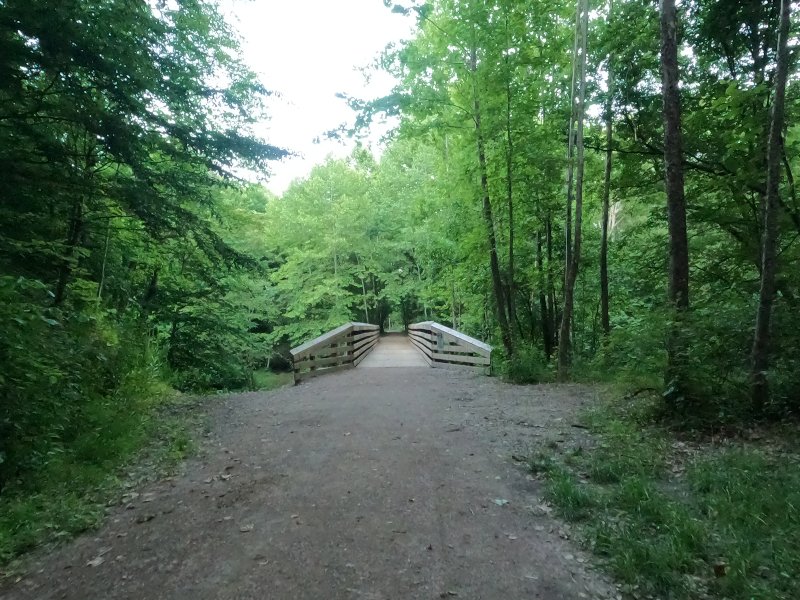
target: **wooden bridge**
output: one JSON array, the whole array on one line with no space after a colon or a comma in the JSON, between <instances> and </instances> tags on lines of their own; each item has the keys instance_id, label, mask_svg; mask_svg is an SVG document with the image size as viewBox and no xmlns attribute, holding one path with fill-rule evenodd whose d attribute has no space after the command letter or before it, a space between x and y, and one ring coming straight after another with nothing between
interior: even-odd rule
<instances>
[{"instance_id":1,"label":"wooden bridge","mask_svg":"<svg viewBox=\"0 0 800 600\"><path fill-rule=\"evenodd\" d=\"M381 336L378 325L351 322L343 325L291 350L295 384L306 378L350 368L391 368L395 367L466 369L488 374L491 364L491 346L455 330L435 322L427 321L409 326L408 334L390 334Z\"/></svg>"}]
</instances>

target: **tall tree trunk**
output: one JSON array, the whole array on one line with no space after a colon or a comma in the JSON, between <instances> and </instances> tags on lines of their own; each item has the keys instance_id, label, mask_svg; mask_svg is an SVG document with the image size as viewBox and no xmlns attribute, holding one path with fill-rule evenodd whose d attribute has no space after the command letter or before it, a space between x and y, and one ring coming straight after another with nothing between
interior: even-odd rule
<instances>
[{"instance_id":1,"label":"tall tree trunk","mask_svg":"<svg viewBox=\"0 0 800 600\"><path fill-rule=\"evenodd\" d=\"M613 55L609 53L607 68L607 94L605 110L605 127L606 147L602 204L600 263L601 313L601 326L606 337L610 332L609 299L608 264L608 234L610 203L610 195L613 154L612 150L613 134ZM613 11L613 0L609 1L609 22Z\"/></svg>"},{"instance_id":2,"label":"tall tree trunk","mask_svg":"<svg viewBox=\"0 0 800 600\"><path fill-rule=\"evenodd\" d=\"M665 133L664 152L669 240L669 273L668 296L671 307L675 312L667 342L668 365L665 379L667 388L665 399L673 403L685 395L685 371L684 366L687 341L684 334L684 316L689 307L689 267L683 168L682 163L681 108L680 104L677 41L677 15L675 0L661 0L660 10L663 113Z\"/></svg>"},{"instance_id":3,"label":"tall tree trunk","mask_svg":"<svg viewBox=\"0 0 800 600\"><path fill-rule=\"evenodd\" d=\"M567 266L567 276L565 280L564 303L559 337L558 358L558 378L563 381L568 377L571 363L572 353L570 333L574 307L574 290L579 268L582 233L582 208L585 159L583 138L584 128L588 19L588 0L578 0L580 51L580 59L577 55L574 60L579 62L578 100L576 112L576 142L577 166L575 198L574 240L570 260Z\"/></svg>"},{"instance_id":4,"label":"tall tree trunk","mask_svg":"<svg viewBox=\"0 0 800 600\"><path fill-rule=\"evenodd\" d=\"M572 250L572 209L574 198L574 172L575 168L574 157L576 106L576 90L578 70L578 57L580 30L580 8L576 9L575 32L573 51L572 72L570 94L570 111L568 125L567 161L566 182L566 193L567 197L565 221L565 263L564 280L566 285Z\"/></svg>"},{"instance_id":5,"label":"tall tree trunk","mask_svg":"<svg viewBox=\"0 0 800 600\"><path fill-rule=\"evenodd\" d=\"M477 76L477 52L473 47L470 58L470 67L473 77L473 115L476 131L476 137L482 197L482 210L487 230L487 235L490 253L490 266L498 320L501 332L502 342L508 356L512 356L514 352L513 340L504 302L502 278L499 265L493 215L488 186L488 175L483 134L481 123L481 111L477 88L477 84L474 80Z\"/></svg>"},{"instance_id":6,"label":"tall tree trunk","mask_svg":"<svg viewBox=\"0 0 800 600\"><path fill-rule=\"evenodd\" d=\"M506 186L507 190L508 224L508 312L509 320L519 322L516 315L516 289L514 255L514 217L513 194L513 163L514 153L511 123L512 92L511 87L511 71L509 61L509 51L508 16L507 11L505 16L506 38L506 45L507 51L504 58L506 70L506 137L507 145L506 168Z\"/></svg>"},{"instance_id":7,"label":"tall tree trunk","mask_svg":"<svg viewBox=\"0 0 800 600\"><path fill-rule=\"evenodd\" d=\"M788 38L790 27L791 0L782 0L780 18L776 74L775 79L775 93L773 101L768 144L766 190L763 219L761 277L759 299L752 352L751 393L753 409L758 415L769 400L769 390L767 372L769 365L770 337L770 325L774 298L777 261L776 251L779 234L778 220L779 214L779 191L782 145L782 131L784 126L786 85L789 67Z\"/></svg>"}]
</instances>

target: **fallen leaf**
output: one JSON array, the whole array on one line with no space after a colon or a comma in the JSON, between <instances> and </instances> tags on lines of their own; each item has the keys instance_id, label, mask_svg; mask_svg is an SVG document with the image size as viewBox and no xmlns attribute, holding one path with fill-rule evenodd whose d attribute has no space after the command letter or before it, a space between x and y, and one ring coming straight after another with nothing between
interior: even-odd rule
<instances>
[{"instance_id":1,"label":"fallen leaf","mask_svg":"<svg viewBox=\"0 0 800 600\"><path fill-rule=\"evenodd\" d=\"M91 567L95 567L99 566L104 563L105 559L103 556L99 556L87 562L86 565Z\"/></svg>"}]
</instances>

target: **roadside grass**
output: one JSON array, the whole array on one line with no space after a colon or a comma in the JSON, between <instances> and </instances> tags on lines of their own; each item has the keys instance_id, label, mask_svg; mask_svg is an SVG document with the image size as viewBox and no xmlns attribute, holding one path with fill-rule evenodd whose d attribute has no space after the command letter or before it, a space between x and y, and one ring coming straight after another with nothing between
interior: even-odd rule
<instances>
[{"instance_id":1,"label":"roadside grass","mask_svg":"<svg viewBox=\"0 0 800 600\"><path fill-rule=\"evenodd\" d=\"M291 384L293 380L292 372L275 372L270 370L262 369L253 372L252 376L253 386L254 390L266 391L276 389Z\"/></svg>"},{"instance_id":2,"label":"roadside grass","mask_svg":"<svg viewBox=\"0 0 800 600\"><path fill-rule=\"evenodd\" d=\"M193 451L193 432L199 429L202 417L197 408L197 399L177 395L164 386L158 393L130 401L124 407L119 400L110 399L91 404L84 417L92 424L60 452L48 457L44 467L5 488L0 496L0 565L5 565L23 553L41 545L60 541L97 526L102 522L108 506L113 505L122 490L173 471L179 462Z\"/></svg>"},{"instance_id":3,"label":"roadside grass","mask_svg":"<svg viewBox=\"0 0 800 600\"><path fill-rule=\"evenodd\" d=\"M136 379L112 398L101 398L88 402L83 409L81 430L69 442L39 461L41 466L6 486L0 495L0 564L8 573L10 561L39 546L68 539L101 523L109 506L114 504L122 490L173 471L182 460L194 451L193 438L203 419L202 402L195 397L179 395L167 385L149 378ZM272 390L292 383L292 373L277 373L264 370L253 373L254 390Z\"/></svg>"},{"instance_id":4,"label":"roadside grass","mask_svg":"<svg viewBox=\"0 0 800 600\"><path fill-rule=\"evenodd\" d=\"M544 479L547 497L560 516L575 523L586 546L601 558L628 595L637 598L672 598L678 600L701 598L784 600L800 598L800 453L790 431L759 432L758 440L731 439L678 440L667 430L643 424L641 409L610 403L584 416L594 441L590 448L575 447L560 453L551 447L538 449L529 460L530 469Z\"/></svg>"}]
</instances>

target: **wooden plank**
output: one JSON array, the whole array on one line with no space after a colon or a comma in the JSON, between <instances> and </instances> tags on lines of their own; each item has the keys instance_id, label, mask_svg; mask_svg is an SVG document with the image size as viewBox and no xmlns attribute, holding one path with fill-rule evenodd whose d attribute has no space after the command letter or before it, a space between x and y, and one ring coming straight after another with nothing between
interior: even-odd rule
<instances>
[{"instance_id":1,"label":"wooden plank","mask_svg":"<svg viewBox=\"0 0 800 600\"><path fill-rule=\"evenodd\" d=\"M431 340L416 334L411 334L408 336L411 341L427 346L425 347L431 347L432 343Z\"/></svg>"},{"instance_id":2,"label":"wooden plank","mask_svg":"<svg viewBox=\"0 0 800 600\"><path fill-rule=\"evenodd\" d=\"M368 337L377 337L380 333L377 331L369 331L367 332L354 333L352 337L353 341L359 341Z\"/></svg>"},{"instance_id":3,"label":"wooden plank","mask_svg":"<svg viewBox=\"0 0 800 600\"><path fill-rule=\"evenodd\" d=\"M339 338L344 336L352 330L353 324L351 323L347 323L322 335L310 341L291 349L290 352L293 356L298 356L302 354L307 354L311 350L317 347L331 344Z\"/></svg>"},{"instance_id":4,"label":"wooden plank","mask_svg":"<svg viewBox=\"0 0 800 600\"><path fill-rule=\"evenodd\" d=\"M432 332L419 330L409 331L409 337L415 337L427 341L435 341L435 336Z\"/></svg>"},{"instance_id":5,"label":"wooden plank","mask_svg":"<svg viewBox=\"0 0 800 600\"><path fill-rule=\"evenodd\" d=\"M370 353L365 353L353 361L353 367L357 367L368 355Z\"/></svg>"},{"instance_id":6,"label":"wooden plank","mask_svg":"<svg viewBox=\"0 0 800 600\"><path fill-rule=\"evenodd\" d=\"M427 330L413 330L409 332L408 336L414 336L422 338L428 340L435 340L435 335L431 331Z\"/></svg>"},{"instance_id":7,"label":"wooden plank","mask_svg":"<svg viewBox=\"0 0 800 600\"><path fill-rule=\"evenodd\" d=\"M433 368L450 370L459 371L468 371L480 374L489 374L489 367L460 365L438 362L432 364Z\"/></svg>"},{"instance_id":8,"label":"wooden plank","mask_svg":"<svg viewBox=\"0 0 800 600\"><path fill-rule=\"evenodd\" d=\"M370 353L370 351L374 348L374 344L373 346L368 348L353 360L353 366L358 366Z\"/></svg>"},{"instance_id":9,"label":"wooden plank","mask_svg":"<svg viewBox=\"0 0 800 600\"><path fill-rule=\"evenodd\" d=\"M490 365L490 358L483 356L472 356L453 354L434 353L430 357L436 362L447 362L462 363L476 365Z\"/></svg>"},{"instance_id":10,"label":"wooden plank","mask_svg":"<svg viewBox=\"0 0 800 600\"><path fill-rule=\"evenodd\" d=\"M483 353L491 353L492 347L476 339L461 333L457 331L442 325L436 324L433 330L441 332L446 340L452 341L458 344L464 344L470 347L474 347Z\"/></svg>"},{"instance_id":11,"label":"wooden plank","mask_svg":"<svg viewBox=\"0 0 800 600\"><path fill-rule=\"evenodd\" d=\"M342 355L332 356L324 358L316 358L309 360L307 359L295 364L295 370L298 372L304 369L314 369L322 367L346 363L352 361L352 354L344 354Z\"/></svg>"},{"instance_id":12,"label":"wooden plank","mask_svg":"<svg viewBox=\"0 0 800 600\"><path fill-rule=\"evenodd\" d=\"M431 341L424 338L421 338L415 335L409 335L409 338L412 342L416 342L423 345L428 348L433 349L433 345L432 345Z\"/></svg>"},{"instance_id":13,"label":"wooden plank","mask_svg":"<svg viewBox=\"0 0 800 600\"><path fill-rule=\"evenodd\" d=\"M369 344L374 342L378 339L378 335L374 335L369 338L364 339L354 344L353 349L357 350L363 347L364 345Z\"/></svg>"},{"instance_id":14,"label":"wooden plank","mask_svg":"<svg viewBox=\"0 0 800 600\"><path fill-rule=\"evenodd\" d=\"M433 363L424 350L421 348L412 340L412 344L417 348L424 361L431 367L433 366Z\"/></svg>"},{"instance_id":15,"label":"wooden plank","mask_svg":"<svg viewBox=\"0 0 800 600\"><path fill-rule=\"evenodd\" d=\"M354 360L366 354L377 344L377 340L374 340L371 344L366 344L354 353Z\"/></svg>"},{"instance_id":16,"label":"wooden plank","mask_svg":"<svg viewBox=\"0 0 800 600\"><path fill-rule=\"evenodd\" d=\"M296 375L295 379L296 383L310 378L354 368L352 363L347 364L304 372Z\"/></svg>"},{"instance_id":17,"label":"wooden plank","mask_svg":"<svg viewBox=\"0 0 800 600\"><path fill-rule=\"evenodd\" d=\"M340 354L350 351L352 351L353 344L348 341L344 341L341 343L331 347L322 347L317 349L312 352L305 352L301 355L294 358L293 362L296 364L309 359L309 357L319 358L323 358Z\"/></svg>"},{"instance_id":18,"label":"wooden plank","mask_svg":"<svg viewBox=\"0 0 800 600\"><path fill-rule=\"evenodd\" d=\"M422 354L428 358L429 358L432 353L431 348L427 348L422 344L413 339L411 339L412 344L417 348L419 349Z\"/></svg>"}]
</instances>

